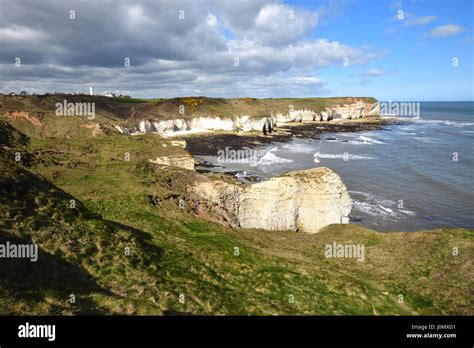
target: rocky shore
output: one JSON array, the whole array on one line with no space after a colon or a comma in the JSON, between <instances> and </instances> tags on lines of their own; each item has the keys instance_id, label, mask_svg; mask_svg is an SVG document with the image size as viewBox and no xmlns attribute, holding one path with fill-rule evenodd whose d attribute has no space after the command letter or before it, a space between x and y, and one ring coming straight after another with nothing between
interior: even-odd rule
<instances>
[{"instance_id":1,"label":"rocky shore","mask_svg":"<svg viewBox=\"0 0 474 348\"><path fill-rule=\"evenodd\" d=\"M296 137L301 138L317 138L325 133L340 132L353 132L374 130L381 129L387 125L395 124L401 122L394 119L377 117L376 116L351 120L346 120L323 122L313 122L287 123L274 128L272 133L264 135L260 132L256 133L217 132L194 135L189 135L185 137L187 143L186 150L193 155L200 155L215 156L218 150L227 146L235 149L242 148L253 148L275 142L286 142Z\"/></svg>"},{"instance_id":2,"label":"rocky shore","mask_svg":"<svg viewBox=\"0 0 474 348\"><path fill-rule=\"evenodd\" d=\"M219 215L234 227L245 229L288 230L309 233L317 233L324 227L331 224L348 223L351 209L351 200L344 184L337 173L325 167L320 167L307 170L290 172L259 183L260 178L248 178L242 174L220 168L219 172L234 177L239 177L240 181L252 185L241 185L223 180L203 180L188 191L204 200L201 204L212 210L214 215ZM186 139L186 150L196 156L214 156L226 146L234 149L251 148L272 143L289 141L295 137L306 138L317 138L329 132L353 132L380 129L387 125L394 124L396 120L373 116L354 120L341 120L329 122L312 122L290 123L274 128L272 134L222 132L189 136ZM200 162L195 170L202 173L211 172L215 169L213 164Z\"/></svg>"}]
</instances>

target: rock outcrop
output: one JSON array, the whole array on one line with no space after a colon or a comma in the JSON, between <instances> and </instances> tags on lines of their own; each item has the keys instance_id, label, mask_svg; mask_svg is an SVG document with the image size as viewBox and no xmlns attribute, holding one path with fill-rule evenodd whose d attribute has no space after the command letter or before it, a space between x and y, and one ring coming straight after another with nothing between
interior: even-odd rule
<instances>
[{"instance_id":1,"label":"rock outcrop","mask_svg":"<svg viewBox=\"0 0 474 348\"><path fill-rule=\"evenodd\" d=\"M3 116L9 120L12 121L20 120L24 120L34 125L34 126L41 127L42 123L40 119L34 116L30 113L26 111L20 110L15 110L17 111L12 111L6 112Z\"/></svg>"},{"instance_id":2,"label":"rock outcrop","mask_svg":"<svg viewBox=\"0 0 474 348\"><path fill-rule=\"evenodd\" d=\"M90 129L93 137L96 137L104 134L104 130L107 129L102 125L98 123L94 123L96 124L84 124L79 127L81 128Z\"/></svg>"},{"instance_id":3,"label":"rock outcrop","mask_svg":"<svg viewBox=\"0 0 474 348\"><path fill-rule=\"evenodd\" d=\"M322 228L330 224L348 223L351 206L351 201L346 188L339 176L333 171L327 168L321 167L307 170L291 172L256 184L242 186L218 180L201 182L189 189L192 193L205 200L226 210L235 219L234 224L244 229L289 230L316 233Z\"/></svg>"},{"instance_id":4,"label":"rock outcrop","mask_svg":"<svg viewBox=\"0 0 474 348\"><path fill-rule=\"evenodd\" d=\"M194 170L195 168L195 163L193 157L189 155L171 155L167 156L162 156L158 157L155 159L150 159L149 162L154 164L166 166L172 166L181 168L189 170Z\"/></svg>"},{"instance_id":5,"label":"rock outcrop","mask_svg":"<svg viewBox=\"0 0 474 348\"><path fill-rule=\"evenodd\" d=\"M361 117L380 115L380 108L379 103L369 104L362 102L355 102L357 103L347 105L339 106L332 108L327 109L327 112L330 118L335 119L335 118L348 119L352 119L363 118Z\"/></svg>"}]
</instances>

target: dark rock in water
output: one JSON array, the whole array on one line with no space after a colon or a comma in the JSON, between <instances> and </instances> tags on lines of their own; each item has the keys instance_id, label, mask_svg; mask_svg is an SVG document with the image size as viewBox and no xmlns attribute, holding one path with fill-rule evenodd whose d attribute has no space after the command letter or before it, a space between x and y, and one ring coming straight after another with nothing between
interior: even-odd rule
<instances>
[{"instance_id":1,"label":"dark rock in water","mask_svg":"<svg viewBox=\"0 0 474 348\"><path fill-rule=\"evenodd\" d=\"M419 214L419 216L423 219L431 221L434 220L433 217L423 214Z\"/></svg>"},{"instance_id":2,"label":"dark rock in water","mask_svg":"<svg viewBox=\"0 0 474 348\"><path fill-rule=\"evenodd\" d=\"M243 183L250 183L259 182L263 180L264 178L260 176L256 175L247 175L246 172L239 171L237 172L224 172L227 174L232 174Z\"/></svg>"},{"instance_id":3,"label":"dark rock in water","mask_svg":"<svg viewBox=\"0 0 474 348\"><path fill-rule=\"evenodd\" d=\"M229 175L233 175L231 176L237 177L241 176L242 172L240 171L225 171L222 173Z\"/></svg>"},{"instance_id":4,"label":"dark rock in water","mask_svg":"<svg viewBox=\"0 0 474 348\"><path fill-rule=\"evenodd\" d=\"M197 166L205 168L222 168L222 166L219 166L212 163L208 161L204 160L201 160L197 165Z\"/></svg>"},{"instance_id":5,"label":"dark rock in water","mask_svg":"<svg viewBox=\"0 0 474 348\"><path fill-rule=\"evenodd\" d=\"M342 140L340 141L342 142L348 142L348 140L346 139Z\"/></svg>"},{"instance_id":6,"label":"dark rock in water","mask_svg":"<svg viewBox=\"0 0 474 348\"><path fill-rule=\"evenodd\" d=\"M249 182L259 182L263 180L263 178L259 176L255 175L252 175L245 177Z\"/></svg>"},{"instance_id":7,"label":"dark rock in water","mask_svg":"<svg viewBox=\"0 0 474 348\"><path fill-rule=\"evenodd\" d=\"M336 141L337 140L336 137L332 137L328 136L330 137L324 137L323 140L330 141Z\"/></svg>"},{"instance_id":8,"label":"dark rock in water","mask_svg":"<svg viewBox=\"0 0 474 348\"><path fill-rule=\"evenodd\" d=\"M361 217L355 216L350 216L350 222L362 222L363 219Z\"/></svg>"},{"instance_id":9,"label":"dark rock in water","mask_svg":"<svg viewBox=\"0 0 474 348\"><path fill-rule=\"evenodd\" d=\"M196 166L195 171L199 173L204 174L212 172L211 170L205 169L201 169L197 167Z\"/></svg>"}]
</instances>

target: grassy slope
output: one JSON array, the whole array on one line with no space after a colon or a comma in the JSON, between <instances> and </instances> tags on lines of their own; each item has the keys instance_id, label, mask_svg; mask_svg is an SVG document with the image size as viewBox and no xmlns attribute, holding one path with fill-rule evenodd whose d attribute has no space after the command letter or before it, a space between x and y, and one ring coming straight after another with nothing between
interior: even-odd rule
<instances>
[{"instance_id":1,"label":"grassy slope","mask_svg":"<svg viewBox=\"0 0 474 348\"><path fill-rule=\"evenodd\" d=\"M473 231L458 229L421 233L400 233L382 234L354 225L334 225L315 235L302 235L290 232L236 231L197 218L190 210L195 203L189 200L185 189L196 179L196 173L183 170L149 166L146 160L160 154L179 153L182 149L160 146L165 141L153 136L130 137L114 135L73 140L33 138L29 142L18 132L1 123L0 136L3 144L0 183L1 239L32 240L41 246L40 261L36 264L23 261L0 261L0 313L17 314L78 314L82 313L161 314L167 311L201 314L472 314L472 287ZM348 259L324 259L324 244L333 243L363 243L367 249L364 263ZM14 163L11 159L16 151L24 153L24 164ZM70 292L77 296L75 306L65 302ZM77 199L77 209L68 208L69 199ZM178 198L186 199L186 210L178 207ZM124 247L131 247L132 256L124 256ZM452 247L459 247L460 255L452 256ZM126 151L132 156L129 162L122 160ZM398 294L404 294L404 303L398 303ZM240 248L240 256L234 256L234 247ZM184 293L185 303L180 303L178 296ZM290 293L295 299L294 304L288 301Z\"/></svg>"}]
</instances>

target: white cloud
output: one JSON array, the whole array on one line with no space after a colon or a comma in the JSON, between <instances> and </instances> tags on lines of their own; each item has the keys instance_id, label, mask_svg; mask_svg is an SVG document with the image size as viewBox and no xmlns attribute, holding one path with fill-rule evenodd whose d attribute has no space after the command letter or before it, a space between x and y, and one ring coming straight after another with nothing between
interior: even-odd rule
<instances>
[{"instance_id":1,"label":"white cloud","mask_svg":"<svg viewBox=\"0 0 474 348\"><path fill-rule=\"evenodd\" d=\"M419 26L423 26L435 21L439 18L434 15L420 16L412 12L404 12L400 9L398 9L396 14L391 18L389 20L390 23L386 30L387 32L391 33L396 32L400 30L404 27Z\"/></svg>"},{"instance_id":2,"label":"white cloud","mask_svg":"<svg viewBox=\"0 0 474 348\"><path fill-rule=\"evenodd\" d=\"M207 25L212 26L216 26L218 22L216 16L212 14L209 14L206 21L207 23Z\"/></svg>"},{"instance_id":3,"label":"white cloud","mask_svg":"<svg viewBox=\"0 0 474 348\"><path fill-rule=\"evenodd\" d=\"M421 25L425 25L435 21L437 20L437 16L432 15L428 16L418 16L414 14L407 14L409 13L405 14L405 19L404 24L407 26Z\"/></svg>"},{"instance_id":4,"label":"white cloud","mask_svg":"<svg viewBox=\"0 0 474 348\"><path fill-rule=\"evenodd\" d=\"M314 12L297 9L281 4L266 4L258 10L249 26L241 26L241 23L236 24L235 21L227 20L228 25L233 32L242 39L257 40L267 45L285 45L296 42L315 29L318 21L318 14Z\"/></svg>"},{"instance_id":5,"label":"white cloud","mask_svg":"<svg viewBox=\"0 0 474 348\"><path fill-rule=\"evenodd\" d=\"M365 78L375 78L394 74L398 72L397 70L383 70L375 68L374 68L362 72L357 75L352 75L351 77L357 76Z\"/></svg>"},{"instance_id":6,"label":"white cloud","mask_svg":"<svg viewBox=\"0 0 474 348\"><path fill-rule=\"evenodd\" d=\"M435 38L447 37L451 36L456 35L463 32L465 29L461 26L452 24L447 24L449 25L439 26L431 30L426 34L429 36Z\"/></svg>"},{"instance_id":7,"label":"white cloud","mask_svg":"<svg viewBox=\"0 0 474 348\"><path fill-rule=\"evenodd\" d=\"M366 71L362 73L361 72L361 76L372 77L378 77L384 75L384 74L381 70L377 69L371 69Z\"/></svg>"},{"instance_id":8,"label":"white cloud","mask_svg":"<svg viewBox=\"0 0 474 348\"><path fill-rule=\"evenodd\" d=\"M311 76L307 77L303 76L296 76L291 79L296 83L302 85L323 85L327 83L322 79L317 77Z\"/></svg>"},{"instance_id":9,"label":"white cloud","mask_svg":"<svg viewBox=\"0 0 474 348\"><path fill-rule=\"evenodd\" d=\"M22 41L41 40L47 37L42 31L34 30L25 26L17 25L13 25L10 27L4 28L0 28L0 42L5 41L3 42L9 41L11 42Z\"/></svg>"},{"instance_id":10,"label":"white cloud","mask_svg":"<svg viewBox=\"0 0 474 348\"><path fill-rule=\"evenodd\" d=\"M363 47L358 47L321 38L315 40L311 35L318 24L318 12L291 8L282 4L269 4L267 0L209 1L178 1L168 2L142 1L137 4L124 0L104 0L104 6L97 7L93 1L75 2L76 18L74 22L67 18L71 4L59 2L41 2L30 0L15 0L10 3L8 14L0 12L0 90L12 88L39 93L51 91L85 91L91 83L99 91L118 90L128 94L153 97L193 94L198 90L209 96L233 96L243 93L258 96L313 95L326 92L326 82L315 76L315 71L330 66L342 66L345 57L351 66L367 63L381 56L383 52ZM12 57L20 57L25 64L19 69L13 67ZM123 67L124 57L130 57L131 67ZM178 15L182 8L185 12L185 19L179 20ZM235 58L239 58L239 66L234 66Z\"/></svg>"}]
</instances>

